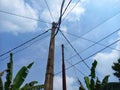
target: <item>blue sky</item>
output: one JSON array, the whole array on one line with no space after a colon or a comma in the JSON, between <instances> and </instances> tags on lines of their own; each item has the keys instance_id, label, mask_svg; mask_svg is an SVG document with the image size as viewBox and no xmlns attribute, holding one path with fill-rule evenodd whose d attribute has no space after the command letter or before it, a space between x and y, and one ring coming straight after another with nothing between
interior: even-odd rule
<instances>
[{"instance_id":1,"label":"blue sky","mask_svg":"<svg viewBox=\"0 0 120 90\"><path fill-rule=\"evenodd\" d=\"M74 47L80 54L83 59L91 55L120 38L120 31L118 31L109 37L99 43L105 46L102 46L97 44L90 48L86 50L86 48L94 43L89 41L85 40L86 39L96 42L113 32L120 28L120 9L119 11L120 5L120 0L81 0L75 8L67 15L67 14L71 9L79 0L75 0L71 2L71 3L64 16L63 15L63 20L61 25L61 29L65 35L69 40ZM0 0L0 10L15 14L24 16L36 19L37 20L32 20L12 15L7 14L0 12L0 54L4 53L9 50L13 48L43 32L51 28L51 24L54 20L56 22L58 21L61 2L63 0L47 0L48 5L53 16L53 20L51 17L47 7L44 0L10 0L12 1L6 0ZM14 54L14 76L20 68L24 65L28 65L30 62L34 61L35 63L30 71L28 76L25 82L30 82L28 81L36 80L40 83L44 83L44 82L48 52L49 43L50 35L50 30L49 32L33 41L18 49L12 52L16 54ZM98 65L96 71L98 76L101 80L105 75L110 74L109 81L114 82L118 81L117 78L112 75L113 71L112 72L111 66L120 56L120 42L115 44L101 52L98 53L92 57L86 60L86 62L90 67L94 59L97 59ZM55 52L55 73L61 71L61 44L65 44L65 60L69 60L65 62L67 67L72 66L68 62L74 64L80 61L80 58L77 56L71 59L68 59L72 56L76 54L61 34L62 33L58 33L56 37ZM86 67L84 63L80 63L75 66L84 74L84 75L79 72L73 67L66 71L67 77L67 86L68 90L78 90L77 77L84 83L83 77L88 76L90 72L88 68ZM61 73L60 73L54 77L54 90L61 90L62 81L61 80ZM5 70L7 62L9 62L9 58L3 59L10 55L6 53L6 55L0 58L0 71ZM66 33L74 34L78 36L82 36L84 39L75 37ZM70 0L66 0L65 7L69 1ZM20 50L22 50L21 52L15 53ZM32 45L25 49L23 49L30 45ZM40 22L43 20L44 22ZM45 36L49 36L45 38Z\"/></svg>"}]
</instances>

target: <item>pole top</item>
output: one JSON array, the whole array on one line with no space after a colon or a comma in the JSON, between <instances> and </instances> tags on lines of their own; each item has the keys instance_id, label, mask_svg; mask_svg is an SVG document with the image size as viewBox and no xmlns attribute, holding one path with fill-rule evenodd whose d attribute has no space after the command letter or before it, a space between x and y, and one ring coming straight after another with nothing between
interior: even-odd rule
<instances>
[{"instance_id":1,"label":"pole top","mask_svg":"<svg viewBox=\"0 0 120 90\"><path fill-rule=\"evenodd\" d=\"M52 27L56 28L57 27L57 23L53 22L52 23Z\"/></svg>"},{"instance_id":2,"label":"pole top","mask_svg":"<svg viewBox=\"0 0 120 90\"><path fill-rule=\"evenodd\" d=\"M62 44L63 49L64 48L64 44Z\"/></svg>"}]
</instances>

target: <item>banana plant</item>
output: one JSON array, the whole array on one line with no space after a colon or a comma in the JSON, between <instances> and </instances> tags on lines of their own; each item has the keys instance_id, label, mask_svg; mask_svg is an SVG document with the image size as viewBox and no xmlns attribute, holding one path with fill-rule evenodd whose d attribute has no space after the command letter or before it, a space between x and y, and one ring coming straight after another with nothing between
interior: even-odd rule
<instances>
[{"instance_id":1,"label":"banana plant","mask_svg":"<svg viewBox=\"0 0 120 90\"><path fill-rule=\"evenodd\" d=\"M27 66L23 66L19 71L13 81L12 85L11 86L13 87L10 87L14 90L18 90L25 80L26 76L27 77L29 70L32 66L34 63L33 62L31 63Z\"/></svg>"},{"instance_id":2,"label":"banana plant","mask_svg":"<svg viewBox=\"0 0 120 90\"><path fill-rule=\"evenodd\" d=\"M3 83L0 75L0 90L3 90Z\"/></svg>"},{"instance_id":3,"label":"banana plant","mask_svg":"<svg viewBox=\"0 0 120 90\"><path fill-rule=\"evenodd\" d=\"M13 57L12 53L10 53L10 61L7 65L7 71L6 69L7 74L6 77L6 81L4 85L5 89L6 90L10 90L12 81L12 77L13 69L13 61L12 57Z\"/></svg>"},{"instance_id":4,"label":"banana plant","mask_svg":"<svg viewBox=\"0 0 120 90\"><path fill-rule=\"evenodd\" d=\"M29 66L24 66L19 70L14 79L12 78L13 76L12 77L13 71L13 62L12 58L13 56L11 52L10 55L10 61L7 65L7 70L4 70L4 71L0 73L0 90L38 90L37 88L39 88L39 90L42 89L44 88L44 85L38 85L34 86L34 84L38 83L34 81L24 85L26 86L22 88L21 87L22 85L25 80L25 79L27 76L29 72L29 71L33 65L35 63L33 62L28 65ZM1 76L2 76L5 71L7 73L6 77L6 81L5 82L3 87L3 82ZM26 87L28 89L23 89Z\"/></svg>"},{"instance_id":5,"label":"banana plant","mask_svg":"<svg viewBox=\"0 0 120 90\"><path fill-rule=\"evenodd\" d=\"M95 59L93 63L92 62L91 72L89 76L84 77L85 83L88 90L101 90L108 82L109 75L106 75L102 81L103 82L100 81L96 75L95 70L97 65L97 61ZM78 89L81 90L83 89ZM81 85L80 86L81 88Z\"/></svg>"},{"instance_id":6,"label":"banana plant","mask_svg":"<svg viewBox=\"0 0 120 90\"><path fill-rule=\"evenodd\" d=\"M19 90L39 90L44 88L44 85L34 85L38 83L37 81L33 81L29 83L27 83Z\"/></svg>"}]
</instances>

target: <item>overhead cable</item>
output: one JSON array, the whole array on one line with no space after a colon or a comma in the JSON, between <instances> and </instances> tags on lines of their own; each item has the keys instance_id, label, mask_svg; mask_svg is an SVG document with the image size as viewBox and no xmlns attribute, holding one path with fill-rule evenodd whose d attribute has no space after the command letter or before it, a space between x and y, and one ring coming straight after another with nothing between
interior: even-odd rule
<instances>
[{"instance_id":1,"label":"overhead cable","mask_svg":"<svg viewBox=\"0 0 120 90\"><path fill-rule=\"evenodd\" d=\"M46 38L46 36L47 38L49 34L48 34L43 37L39 39L34 41L30 44L25 47L14 52L11 53L16 54L28 48L34 44L35 43ZM4 61L5 59L9 58L9 55L5 57L6 58L0 59L0 62Z\"/></svg>"},{"instance_id":2,"label":"overhead cable","mask_svg":"<svg viewBox=\"0 0 120 90\"><path fill-rule=\"evenodd\" d=\"M79 73L82 73L80 74L84 76L86 75L75 66L73 66L74 65L70 62L66 60L67 64L68 63L76 69Z\"/></svg>"},{"instance_id":3,"label":"overhead cable","mask_svg":"<svg viewBox=\"0 0 120 90\"><path fill-rule=\"evenodd\" d=\"M62 17L64 15L69 6L72 1L73 0L70 0L62 14Z\"/></svg>"},{"instance_id":4,"label":"overhead cable","mask_svg":"<svg viewBox=\"0 0 120 90\"><path fill-rule=\"evenodd\" d=\"M71 47L79 57L87 67L90 71L90 68L87 64L87 63L83 61L83 59L78 52L73 46L69 40L67 38L62 32L60 29L60 31L61 33L65 39L69 44Z\"/></svg>"},{"instance_id":5,"label":"overhead cable","mask_svg":"<svg viewBox=\"0 0 120 90\"><path fill-rule=\"evenodd\" d=\"M66 68L66 70L68 70L74 66L86 60L90 58L104 50L113 45L119 42L120 40L119 38L118 40L117 40L105 47L94 53L84 59L83 60L83 61L81 61L81 60L74 64L69 67ZM56 75L62 72L61 70L60 72L58 72L54 75Z\"/></svg>"},{"instance_id":6,"label":"overhead cable","mask_svg":"<svg viewBox=\"0 0 120 90\"><path fill-rule=\"evenodd\" d=\"M40 19L37 19L25 16L21 15L20 15L6 11L2 10L0 10L1 13L7 14L19 17L32 20L41 22L45 23L49 23L47 22L46 22ZM49 24L51 24L50 22Z\"/></svg>"},{"instance_id":7,"label":"overhead cable","mask_svg":"<svg viewBox=\"0 0 120 90\"><path fill-rule=\"evenodd\" d=\"M53 21L54 21L54 18L50 9L48 4L46 0L44 0L48 9L48 10Z\"/></svg>"},{"instance_id":8,"label":"overhead cable","mask_svg":"<svg viewBox=\"0 0 120 90\"><path fill-rule=\"evenodd\" d=\"M90 48L100 42L104 40L112 35L117 32L120 31L120 28L116 30L104 37L93 44L89 46L80 52L78 53L82 53ZM76 54L72 56L68 59L72 58L71 59L76 56L78 55Z\"/></svg>"},{"instance_id":9,"label":"overhead cable","mask_svg":"<svg viewBox=\"0 0 120 90\"><path fill-rule=\"evenodd\" d=\"M73 9L78 5L81 0L78 0L76 3L66 15L63 19L62 21L64 21L66 17L70 14Z\"/></svg>"},{"instance_id":10,"label":"overhead cable","mask_svg":"<svg viewBox=\"0 0 120 90\"><path fill-rule=\"evenodd\" d=\"M1 57L17 49L23 46L28 43L41 36L48 32L50 29L34 37L29 40L28 40L25 42L17 46L6 52L2 54L0 54L0 58Z\"/></svg>"},{"instance_id":11,"label":"overhead cable","mask_svg":"<svg viewBox=\"0 0 120 90\"><path fill-rule=\"evenodd\" d=\"M63 33L65 33L72 36L85 40L91 42L95 44L97 44L101 46L105 46L103 47L107 46L98 42L96 42L92 40L79 36L71 33L65 32ZM112 47L110 47L108 48L113 49L117 51L120 51L120 50Z\"/></svg>"}]
</instances>

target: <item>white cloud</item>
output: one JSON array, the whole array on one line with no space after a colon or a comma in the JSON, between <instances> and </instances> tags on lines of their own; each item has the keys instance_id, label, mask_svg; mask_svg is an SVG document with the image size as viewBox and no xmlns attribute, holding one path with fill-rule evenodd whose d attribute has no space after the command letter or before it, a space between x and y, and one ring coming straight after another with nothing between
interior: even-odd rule
<instances>
[{"instance_id":1,"label":"white cloud","mask_svg":"<svg viewBox=\"0 0 120 90\"><path fill-rule=\"evenodd\" d=\"M119 52L115 50L111 50L111 52L107 52L99 53L92 58L95 59L99 62L98 63L97 70L100 74L104 76L109 74L111 77L112 75L111 79L113 82L113 72L115 71L113 71L111 66L113 65L113 62L117 62L117 59L120 58L120 52ZM116 49L120 49L120 45L119 47L120 43L119 41L116 46Z\"/></svg>"},{"instance_id":2,"label":"white cloud","mask_svg":"<svg viewBox=\"0 0 120 90\"><path fill-rule=\"evenodd\" d=\"M70 14L68 14L68 16L66 18L69 22L74 21L79 21L80 19L81 15L83 15L85 11L85 8L83 8L80 2L71 12L72 6L73 8L76 3L72 3L70 7L66 13L69 13L69 11L71 11ZM66 16L66 15L65 14L65 16Z\"/></svg>"},{"instance_id":3,"label":"white cloud","mask_svg":"<svg viewBox=\"0 0 120 90\"><path fill-rule=\"evenodd\" d=\"M89 0L82 0L81 2L77 4L77 5L72 11L71 10L74 6L76 4L76 0L75 2L71 2L71 3L66 12L63 17L63 19L65 15L66 16L68 12L71 11L66 18L66 20L70 22L73 21L79 21L82 14L84 14L85 10L85 8L81 5L87 2ZM59 17L59 13L62 1L60 0L51 0L53 1L48 1L48 4L52 14L55 20L56 21L57 21ZM41 18L44 18L45 20L46 21L50 21L48 22L52 21L50 14L47 8L45 8L41 14ZM67 0L65 3L64 8L63 11L67 5L69 1ZM53 3L54 1L54 5Z\"/></svg>"},{"instance_id":4,"label":"white cloud","mask_svg":"<svg viewBox=\"0 0 120 90\"><path fill-rule=\"evenodd\" d=\"M14 13L19 15L28 17L38 19L38 15L37 14L39 10L40 12L39 11L40 18L41 18L45 21L50 22L54 21L52 20L49 12L47 6L45 6L45 2L43 1L41 1L41 3L39 1L34 1L34 3L32 0L32 2L34 9L26 2L23 0L10 0L12 1L6 0L0 0L0 9L6 11L11 12L9 13ZM0 13L1 17L0 16L0 21L1 27L0 32L11 32L15 34L21 33L32 32L36 31L37 26L38 22L36 21L31 20L27 19L14 16L2 13ZM75 21L79 21L82 14L84 14L85 10L85 7L84 9L83 4L87 2L89 0L82 0L70 13L66 18L67 21L71 22ZM60 9L62 1L60 0L49 0L51 1L47 1L50 9L55 20L57 22L59 17ZM72 1L70 5L65 14L63 17L63 19L65 15L66 17L66 15L76 3L76 1ZM64 6L64 8L66 7L69 1L70 0L67 0ZM38 2L41 4L39 5ZM54 5L53 3L54 1Z\"/></svg>"},{"instance_id":5,"label":"white cloud","mask_svg":"<svg viewBox=\"0 0 120 90\"><path fill-rule=\"evenodd\" d=\"M72 77L66 76L66 80L67 86L66 85L67 89L68 90L78 90L78 87L73 85L75 83L75 79ZM54 90L62 90L62 77L60 76L55 76L54 79Z\"/></svg>"},{"instance_id":6,"label":"white cloud","mask_svg":"<svg viewBox=\"0 0 120 90\"><path fill-rule=\"evenodd\" d=\"M11 32L15 34L28 32L32 32L35 31L35 30L37 26L37 21L35 21L23 18L17 17L15 16L2 13L0 13L1 16L0 19L1 28L0 32ZM8 12L17 14L23 16L37 19L38 18L37 14L33 8L23 0L0 0L0 9Z\"/></svg>"}]
</instances>

